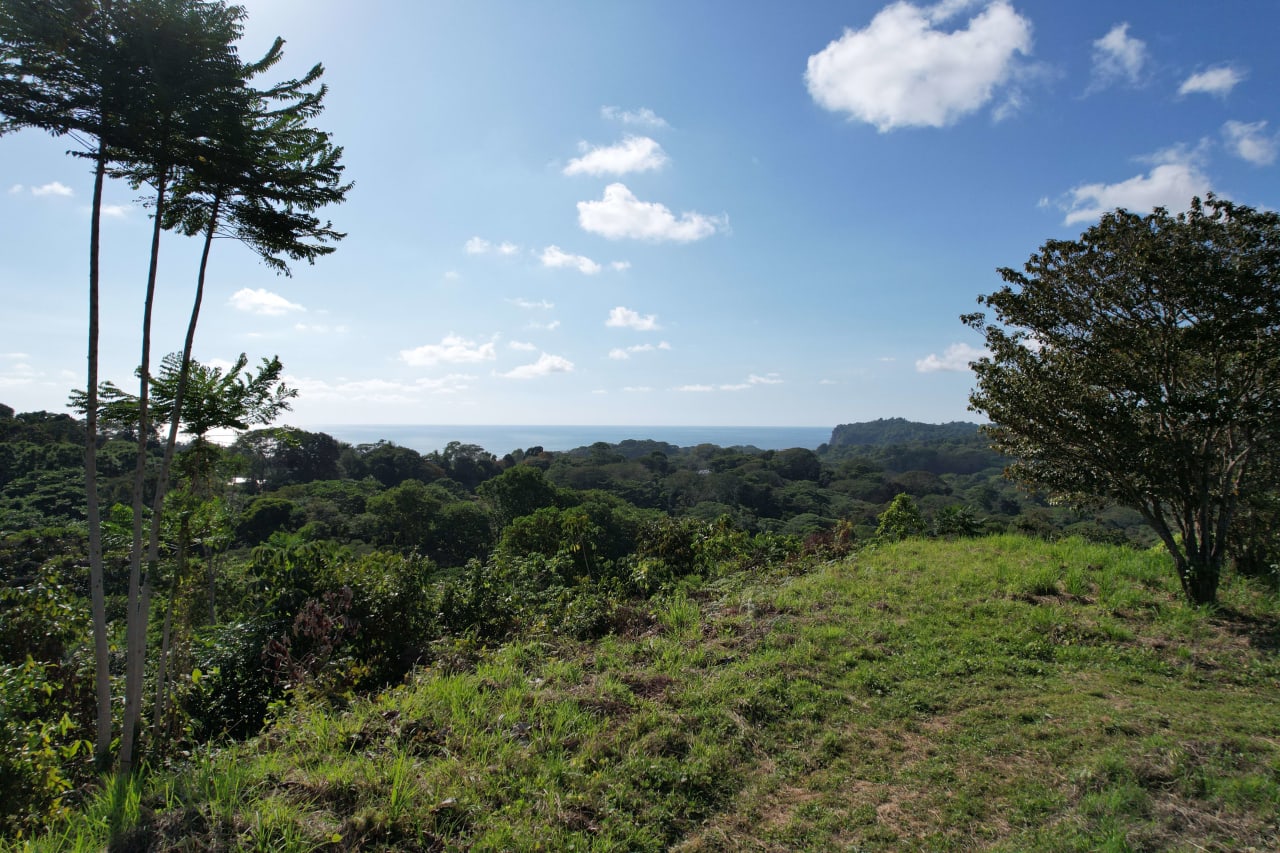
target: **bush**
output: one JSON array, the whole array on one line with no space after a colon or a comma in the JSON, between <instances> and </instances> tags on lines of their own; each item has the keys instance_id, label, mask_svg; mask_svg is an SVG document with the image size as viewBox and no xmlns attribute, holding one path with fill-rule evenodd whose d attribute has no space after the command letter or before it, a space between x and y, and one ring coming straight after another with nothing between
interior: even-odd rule
<instances>
[{"instance_id":1,"label":"bush","mask_svg":"<svg viewBox=\"0 0 1280 853\"><path fill-rule=\"evenodd\" d=\"M925 523L920 511L911 496L905 493L900 493L893 500L888 508L879 515L875 538L885 541L896 541L924 533Z\"/></svg>"}]
</instances>

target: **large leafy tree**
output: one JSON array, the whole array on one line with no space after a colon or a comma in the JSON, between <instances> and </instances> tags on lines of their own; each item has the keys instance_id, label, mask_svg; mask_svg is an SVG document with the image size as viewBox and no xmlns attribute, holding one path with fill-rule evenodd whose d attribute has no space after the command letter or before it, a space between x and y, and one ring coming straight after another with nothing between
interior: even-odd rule
<instances>
[{"instance_id":1,"label":"large leafy tree","mask_svg":"<svg viewBox=\"0 0 1280 853\"><path fill-rule=\"evenodd\" d=\"M965 316L965 323L984 333L990 354L973 363L978 385L971 395L971 408L990 417L988 432L998 449L1016 458L1010 474L1062 500L1078 503L1109 501L1137 509L1169 549L1186 599L1197 604L1214 602L1224 561L1234 546L1233 522L1248 495L1274 490L1280 444L1280 217L1210 196L1175 216L1160 208L1146 217L1122 210L1109 213L1076 240L1050 240L1029 258L1023 271L1000 269L1007 286L978 300L996 314L993 323L981 312Z\"/></svg>"}]
</instances>

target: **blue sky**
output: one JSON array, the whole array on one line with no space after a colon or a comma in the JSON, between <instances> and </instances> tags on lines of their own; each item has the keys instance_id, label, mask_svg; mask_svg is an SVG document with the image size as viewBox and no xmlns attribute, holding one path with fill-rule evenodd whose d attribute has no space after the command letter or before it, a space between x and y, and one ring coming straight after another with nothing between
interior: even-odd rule
<instances>
[{"instance_id":1,"label":"blue sky","mask_svg":"<svg viewBox=\"0 0 1280 853\"><path fill-rule=\"evenodd\" d=\"M934 422L978 418L965 408L980 339L957 319L1001 283L995 268L1020 265L1045 239L1074 237L1110 207L1183 209L1192 195L1211 191L1257 208L1278 206L1280 7L1272 2L942 2L937 4L706 2L369 2L360 9L336 0L250 0L243 54L259 56L277 33L288 40L281 76L322 60L331 91L320 124L342 145L353 192L330 216L349 235L334 255L278 278L237 244L216 245L196 353L206 363L279 354L298 396L289 423L827 425L896 416ZM26 131L0 138L0 401L22 410L64 408L67 391L84 383L89 173L66 141ZM124 383L137 360L149 222L128 186L115 185L104 232L103 375ZM171 236L163 246L155 332L157 353L179 349L194 282L197 241Z\"/></svg>"}]
</instances>

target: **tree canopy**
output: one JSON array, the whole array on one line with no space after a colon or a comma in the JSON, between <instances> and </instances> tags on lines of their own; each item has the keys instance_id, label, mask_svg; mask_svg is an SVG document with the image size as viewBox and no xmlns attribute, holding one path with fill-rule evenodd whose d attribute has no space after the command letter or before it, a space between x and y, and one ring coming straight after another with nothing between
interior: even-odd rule
<instances>
[{"instance_id":1,"label":"tree canopy","mask_svg":"<svg viewBox=\"0 0 1280 853\"><path fill-rule=\"evenodd\" d=\"M1223 561L1239 543L1232 533L1232 522L1248 495L1274 490L1280 417L1280 216L1209 196L1178 216L1159 208L1146 217L1122 210L1109 213L1076 240L1049 240L1028 260L1023 271L1000 269L1007 286L977 300L994 311L996 323L988 323L983 312L964 316L965 323L984 333L990 354L972 364L978 383L970 398L972 409L990 416L989 434L999 449L1017 458L1010 474L1060 499L1080 503L1107 499L1138 510L1170 550L1186 597L1194 603L1214 602Z\"/></svg>"}]
</instances>

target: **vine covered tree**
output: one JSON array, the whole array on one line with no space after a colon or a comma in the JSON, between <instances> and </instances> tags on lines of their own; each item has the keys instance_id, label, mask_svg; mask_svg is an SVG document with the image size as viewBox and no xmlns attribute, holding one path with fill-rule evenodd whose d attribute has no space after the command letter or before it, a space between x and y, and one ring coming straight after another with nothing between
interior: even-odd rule
<instances>
[{"instance_id":1,"label":"vine covered tree","mask_svg":"<svg viewBox=\"0 0 1280 853\"><path fill-rule=\"evenodd\" d=\"M1178 216L1159 208L1146 217L1120 210L1107 214L1077 240L1048 240L1021 271L1001 269L1006 286L977 300L995 313L995 323L976 312L961 319L985 335L989 354L973 363L977 381L970 408L991 418L988 432L997 448L1017 459L1009 474L1061 500L1082 505L1107 501L1137 509L1168 549L1187 600L1195 604L1214 603L1225 558L1243 546L1235 520L1249 496L1274 490L1280 435L1280 216L1209 196Z\"/></svg>"}]
</instances>

